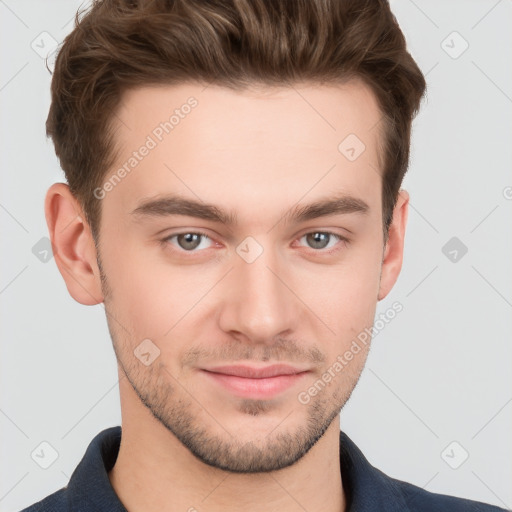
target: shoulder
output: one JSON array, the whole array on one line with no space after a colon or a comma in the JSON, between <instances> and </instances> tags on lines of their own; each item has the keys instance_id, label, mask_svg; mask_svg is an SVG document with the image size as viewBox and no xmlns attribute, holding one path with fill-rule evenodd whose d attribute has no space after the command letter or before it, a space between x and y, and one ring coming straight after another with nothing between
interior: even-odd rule
<instances>
[{"instance_id":1,"label":"shoulder","mask_svg":"<svg viewBox=\"0 0 512 512\"><path fill-rule=\"evenodd\" d=\"M49 495L40 501L31 505L28 507L19 512L65 512L68 510L67 501L67 488L63 488Z\"/></svg>"},{"instance_id":2,"label":"shoulder","mask_svg":"<svg viewBox=\"0 0 512 512\"><path fill-rule=\"evenodd\" d=\"M345 433L340 431L340 467L342 474L343 484L348 494L351 506L357 510L377 510L384 512L504 512L505 509L477 501L441 494L433 493L413 484L391 477L372 465L355 444Z\"/></svg>"},{"instance_id":3,"label":"shoulder","mask_svg":"<svg viewBox=\"0 0 512 512\"><path fill-rule=\"evenodd\" d=\"M476 501L470 500L447 495L430 492L423 489L410 483L392 479L397 488L402 495L410 510L416 512L500 512L506 509Z\"/></svg>"}]
</instances>

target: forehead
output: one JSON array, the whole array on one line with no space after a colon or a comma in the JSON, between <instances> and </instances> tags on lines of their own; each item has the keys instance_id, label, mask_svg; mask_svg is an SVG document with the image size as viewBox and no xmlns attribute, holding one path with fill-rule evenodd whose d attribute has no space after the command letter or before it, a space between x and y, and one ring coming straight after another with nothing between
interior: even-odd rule
<instances>
[{"instance_id":1,"label":"forehead","mask_svg":"<svg viewBox=\"0 0 512 512\"><path fill-rule=\"evenodd\" d=\"M193 82L171 86L163 85L130 89L123 94L121 104L113 120L118 136L118 141L135 144L140 132L151 133L160 125L170 121L172 125L172 139L179 140L181 136L201 142L213 141L218 149L237 142L247 142L271 144L278 146L296 143L308 143L312 146L324 141L323 147L336 146L347 134L355 134L369 146L370 151L379 132L381 114L375 96L369 87L359 79L335 85L305 84L285 87L274 87L255 85L243 90L234 90L214 84L205 86ZM188 117L192 121L184 122Z\"/></svg>"},{"instance_id":2,"label":"forehead","mask_svg":"<svg viewBox=\"0 0 512 512\"><path fill-rule=\"evenodd\" d=\"M121 201L124 211L132 210L141 199L172 192L213 203L226 203L230 210L252 206L261 210L261 201L296 204L302 197L308 199L336 192L347 192L373 203L380 194L379 144L381 115L375 97L369 88L358 80L343 84L326 86L313 84L289 87L259 87L238 91L215 85L186 84L138 88L125 93L120 107L114 116L115 140L119 149L118 160L105 176L106 181L122 166L129 172L109 194L109 200ZM141 158L139 150L145 147L149 148Z\"/></svg>"}]
</instances>

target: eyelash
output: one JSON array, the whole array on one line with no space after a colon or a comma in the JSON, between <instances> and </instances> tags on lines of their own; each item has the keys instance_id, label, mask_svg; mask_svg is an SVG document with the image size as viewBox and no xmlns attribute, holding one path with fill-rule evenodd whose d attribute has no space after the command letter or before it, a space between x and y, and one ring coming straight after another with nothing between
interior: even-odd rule
<instances>
[{"instance_id":1,"label":"eyelash","mask_svg":"<svg viewBox=\"0 0 512 512\"><path fill-rule=\"evenodd\" d=\"M322 249L317 249L309 248L312 252L320 254L327 254L329 255L339 251L350 242L347 238L337 233L326 231L315 230L303 234L296 240L299 240L307 235L317 233L326 234L339 239L341 247L336 246L328 250ZM190 234L199 235L213 241L211 237L207 233L200 231L184 231L170 235L161 240L162 246L168 246L171 239L181 235ZM171 250L181 253L189 253L191 254L201 252L195 250L187 251L173 246Z\"/></svg>"}]
</instances>

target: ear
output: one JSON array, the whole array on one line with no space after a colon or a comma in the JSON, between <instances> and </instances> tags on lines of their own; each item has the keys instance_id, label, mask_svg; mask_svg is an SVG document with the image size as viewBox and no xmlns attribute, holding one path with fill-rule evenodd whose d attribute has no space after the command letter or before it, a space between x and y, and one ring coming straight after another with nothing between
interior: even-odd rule
<instances>
[{"instance_id":1,"label":"ear","mask_svg":"<svg viewBox=\"0 0 512 512\"><path fill-rule=\"evenodd\" d=\"M408 215L409 195L406 190L401 189L393 212L393 218L389 230L389 234L384 253L381 271L379 292L378 297L379 301L386 297L394 285L398 278L402 265L405 234L406 226Z\"/></svg>"},{"instance_id":2,"label":"ear","mask_svg":"<svg viewBox=\"0 0 512 512\"><path fill-rule=\"evenodd\" d=\"M73 195L67 185L63 183L55 183L47 191L45 202L45 214L50 236L54 258L71 296L78 302L85 305L93 305L103 302L99 269L97 265L97 255L92 234L78 201Z\"/></svg>"}]
</instances>

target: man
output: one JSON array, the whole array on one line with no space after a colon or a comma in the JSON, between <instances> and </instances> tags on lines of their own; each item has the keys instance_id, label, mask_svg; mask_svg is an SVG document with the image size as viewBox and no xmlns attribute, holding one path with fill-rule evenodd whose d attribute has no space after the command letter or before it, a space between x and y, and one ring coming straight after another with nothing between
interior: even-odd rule
<instances>
[{"instance_id":1,"label":"man","mask_svg":"<svg viewBox=\"0 0 512 512\"><path fill-rule=\"evenodd\" d=\"M86 306L104 302L119 369L122 426L104 430L93 440L67 486L26 511L300 511L487 511L500 509L477 502L433 494L387 476L371 466L351 440L340 431L339 414L359 379L371 343L359 335L372 328L377 302L388 295L398 277L402 262L409 195L400 186L408 164L411 123L425 90L424 77L407 51L402 34L386 1L296 0L156 1L128 2L113 0L94 3L64 43L56 60L47 130L52 138L69 184L55 183L47 193L45 208L55 259L72 297Z\"/></svg>"}]
</instances>

